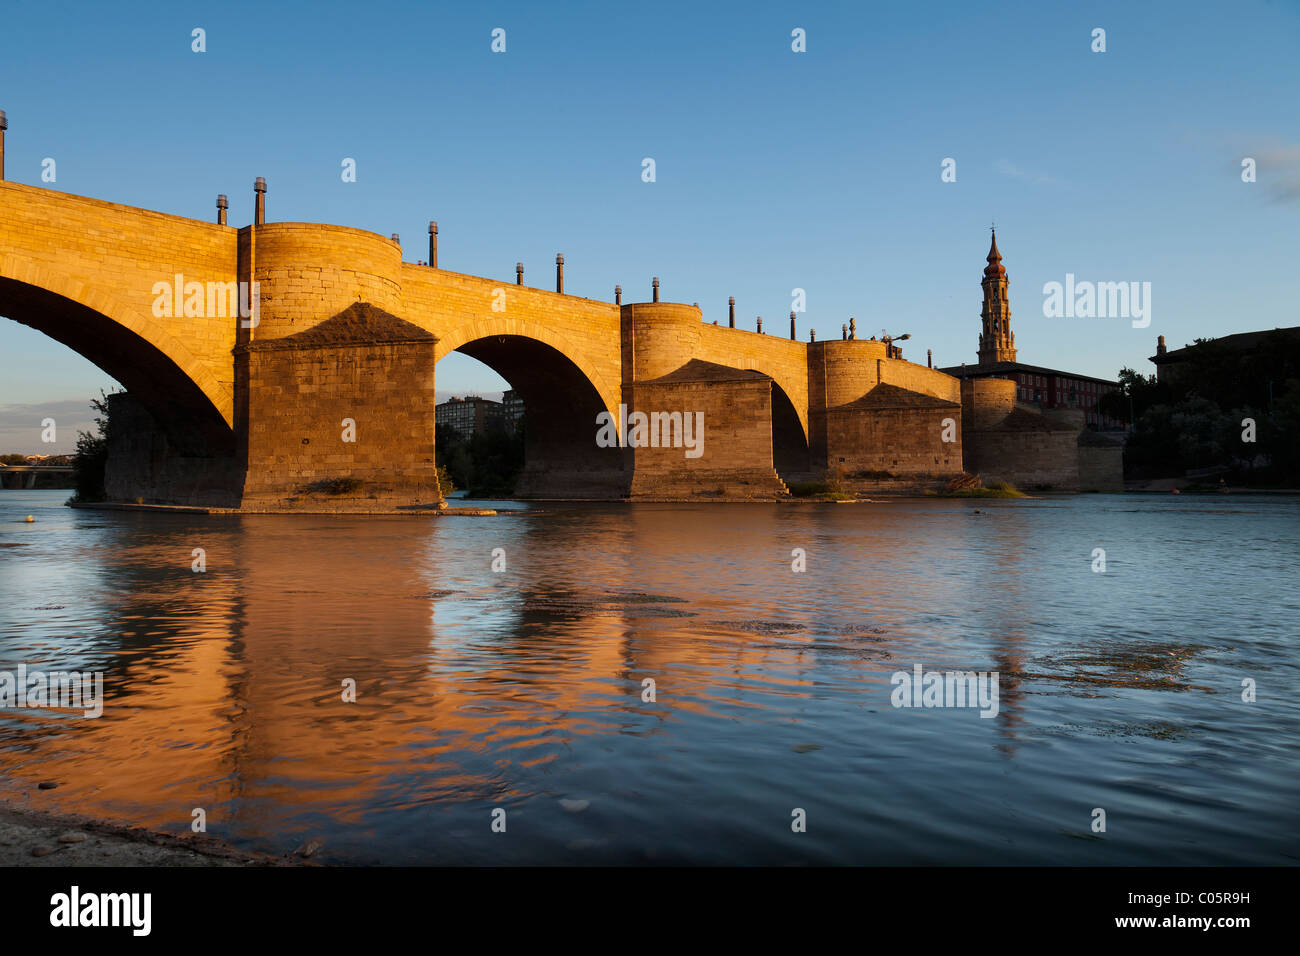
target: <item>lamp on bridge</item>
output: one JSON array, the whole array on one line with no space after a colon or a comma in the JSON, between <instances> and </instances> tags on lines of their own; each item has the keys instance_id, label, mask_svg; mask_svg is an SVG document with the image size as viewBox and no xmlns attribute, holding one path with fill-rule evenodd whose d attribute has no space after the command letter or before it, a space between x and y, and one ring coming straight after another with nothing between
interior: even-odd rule
<instances>
[{"instance_id":1,"label":"lamp on bridge","mask_svg":"<svg viewBox=\"0 0 1300 956\"><path fill-rule=\"evenodd\" d=\"M890 336L882 329L882 342L886 345L887 351L887 356L891 358L897 358L901 357L901 350L896 349L892 344L893 342L907 340L911 338L911 334L909 333L898 336Z\"/></svg>"},{"instance_id":2,"label":"lamp on bridge","mask_svg":"<svg viewBox=\"0 0 1300 956\"><path fill-rule=\"evenodd\" d=\"M4 180L4 143L5 131L7 128L7 121L5 112L0 109L0 181Z\"/></svg>"},{"instance_id":3,"label":"lamp on bridge","mask_svg":"<svg viewBox=\"0 0 1300 956\"><path fill-rule=\"evenodd\" d=\"M265 224L265 200L267 189L267 185L264 177L256 177L254 188L255 192L255 210L254 225Z\"/></svg>"},{"instance_id":4,"label":"lamp on bridge","mask_svg":"<svg viewBox=\"0 0 1300 956\"><path fill-rule=\"evenodd\" d=\"M217 215L217 223L220 225L227 225L228 197L224 194L219 194L216 201Z\"/></svg>"},{"instance_id":5,"label":"lamp on bridge","mask_svg":"<svg viewBox=\"0 0 1300 956\"><path fill-rule=\"evenodd\" d=\"M430 221L428 226L429 238L429 259L428 264L430 267L437 268L437 243L438 227L436 221Z\"/></svg>"}]
</instances>

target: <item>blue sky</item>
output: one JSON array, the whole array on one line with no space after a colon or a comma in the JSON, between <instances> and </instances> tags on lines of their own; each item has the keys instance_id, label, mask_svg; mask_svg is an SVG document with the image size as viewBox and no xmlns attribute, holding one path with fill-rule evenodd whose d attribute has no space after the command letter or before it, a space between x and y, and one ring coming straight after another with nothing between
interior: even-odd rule
<instances>
[{"instance_id":1,"label":"blue sky","mask_svg":"<svg viewBox=\"0 0 1300 956\"><path fill-rule=\"evenodd\" d=\"M57 159L57 189L209 220L216 192L230 194L232 225L251 220L253 178L269 179L268 219L331 222L405 237L408 260L423 258L427 220L439 220L441 266L510 280L521 259L531 285L549 284L557 251L566 254L566 292L609 300L617 282L629 301L648 297L651 276L661 276L663 299L702 304L706 321L725 320L727 296L735 295L741 325L785 334L793 287L807 290L799 335L833 336L852 314L862 334L911 332L906 357L943 365L974 361L989 222L996 220L1021 360L1110 378L1124 364L1147 371L1158 333L1176 347L1201 336L1300 323L1294 286L1300 239L1300 3L1245 0L1241 3L757 4L118 3L14 4L5 12L0 107L8 112L7 178L39 185L43 157ZM13 322L0 322L0 407L96 395L109 378L61 345ZM1070 274L1096 281L1151 282L1152 325L1135 330L1126 319L1045 319L1042 286ZM501 380L471 359L452 355L438 366L439 391L500 390ZM1242 157L1257 158L1258 182L1241 182ZM206 29L207 53L190 52L192 28ZM342 158L356 158L358 182L341 182ZM1092 28L1106 29L1106 53L1090 51ZM943 158L956 159L957 182L940 182ZM657 182L641 182L642 158L655 158ZM506 53L489 50L494 27L506 29ZM807 53L791 52L793 28L807 31Z\"/></svg>"}]
</instances>

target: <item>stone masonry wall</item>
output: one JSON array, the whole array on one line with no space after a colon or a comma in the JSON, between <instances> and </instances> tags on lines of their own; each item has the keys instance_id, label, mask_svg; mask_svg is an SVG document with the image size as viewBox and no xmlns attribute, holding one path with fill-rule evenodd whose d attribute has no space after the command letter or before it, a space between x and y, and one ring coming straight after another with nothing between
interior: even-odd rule
<instances>
[{"instance_id":1,"label":"stone masonry wall","mask_svg":"<svg viewBox=\"0 0 1300 956\"><path fill-rule=\"evenodd\" d=\"M236 507L239 503L243 473L237 461L230 456L186 457L170 443L166 434L144 407L126 392L108 395L109 418L112 426L104 477L106 497L109 501L151 504L178 504L214 507Z\"/></svg>"},{"instance_id":2,"label":"stone masonry wall","mask_svg":"<svg viewBox=\"0 0 1300 956\"><path fill-rule=\"evenodd\" d=\"M248 396L245 425L247 470L243 506L285 509L367 510L395 506L434 505L441 500L434 458L434 342L381 343L376 345L252 350L239 354L236 368ZM344 441L344 418L355 421L355 442Z\"/></svg>"},{"instance_id":3,"label":"stone masonry wall","mask_svg":"<svg viewBox=\"0 0 1300 956\"><path fill-rule=\"evenodd\" d=\"M701 457L687 458L683 447L633 448L632 497L691 497L695 496L760 497L784 496L787 492L773 467L771 420L771 381L761 377L746 381L655 384L635 384L630 390L630 411L703 413L704 432Z\"/></svg>"},{"instance_id":4,"label":"stone masonry wall","mask_svg":"<svg viewBox=\"0 0 1300 956\"><path fill-rule=\"evenodd\" d=\"M757 371L769 377L785 392L795 409L806 437L809 429L808 344L781 336L703 323L699 325L697 352L681 357L672 369L691 359L698 359L737 369Z\"/></svg>"},{"instance_id":5,"label":"stone masonry wall","mask_svg":"<svg viewBox=\"0 0 1300 956\"><path fill-rule=\"evenodd\" d=\"M1007 481L1024 491L1045 490L1056 492L1077 492L1080 486L1077 434L1071 430L1051 431L1029 430L979 430L967 428L964 438L965 471L980 475L985 485L998 481Z\"/></svg>"},{"instance_id":6,"label":"stone masonry wall","mask_svg":"<svg viewBox=\"0 0 1300 956\"><path fill-rule=\"evenodd\" d=\"M273 222L240 230L244 256L252 260L252 276L259 284L261 302L260 321L247 340L258 341L284 337L308 329L360 301L397 314L401 301L401 249L391 239L357 229L322 224Z\"/></svg>"},{"instance_id":7,"label":"stone masonry wall","mask_svg":"<svg viewBox=\"0 0 1300 956\"><path fill-rule=\"evenodd\" d=\"M969 378L960 380L960 390L963 418L969 429L986 429L994 426L1005 419L1015 408L1017 384L1009 379L989 378Z\"/></svg>"},{"instance_id":8,"label":"stone masonry wall","mask_svg":"<svg viewBox=\"0 0 1300 956\"><path fill-rule=\"evenodd\" d=\"M956 406L931 408L833 409L827 413L828 449L831 470L852 478L856 472L887 472L894 476L953 475L962 471L962 451L959 410ZM954 419L956 442L943 442L944 419Z\"/></svg>"},{"instance_id":9,"label":"stone masonry wall","mask_svg":"<svg viewBox=\"0 0 1300 956\"><path fill-rule=\"evenodd\" d=\"M1124 490L1123 469L1123 447L1117 443L1091 445L1080 442L1078 447L1079 463L1079 490L1084 491L1114 492Z\"/></svg>"}]
</instances>

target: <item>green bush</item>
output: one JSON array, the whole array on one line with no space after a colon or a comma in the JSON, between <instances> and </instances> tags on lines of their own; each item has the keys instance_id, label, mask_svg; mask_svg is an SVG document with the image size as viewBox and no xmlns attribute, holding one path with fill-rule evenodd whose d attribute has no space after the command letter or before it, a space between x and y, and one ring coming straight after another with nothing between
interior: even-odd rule
<instances>
[{"instance_id":1,"label":"green bush","mask_svg":"<svg viewBox=\"0 0 1300 956\"><path fill-rule=\"evenodd\" d=\"M101 390L101 398L91 400L91 406L98 414L94 421L98 435L79 431L73 464L76 493L68 502L102 502L106 496L104 481L111 425L107 394Z\"/></svg>"},{"instance_id":2,"label":"green bush","mask_svg":"<svg viewBox=\"0 0 1300 956\"><path fill-rule=\"evenodd\" d=\"M950 493L945 496L960 498L1022 498L1026 495L1007 482L995 482L985 487L961 489Z\"/></svg>"}]
</instances>

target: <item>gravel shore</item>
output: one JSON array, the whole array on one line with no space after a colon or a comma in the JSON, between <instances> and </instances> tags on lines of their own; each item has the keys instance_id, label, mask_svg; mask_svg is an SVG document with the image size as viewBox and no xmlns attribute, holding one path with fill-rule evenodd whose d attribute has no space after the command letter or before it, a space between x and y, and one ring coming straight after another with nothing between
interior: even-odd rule
<instances>
[{"instance_id":1,"label":"gravel shore","mask_svg":"<svg viewBox=\"0 0 1300 956\"><path fill-rule=\"evenodd\" d=\"M301 865L307 861L297 858L264 857L238 851L213 838L202 835L181 837L84 818L52 814L0 803L0 866L94 867L143 866L226 867L268 865Z\"/></svg>"}]
</instances>

